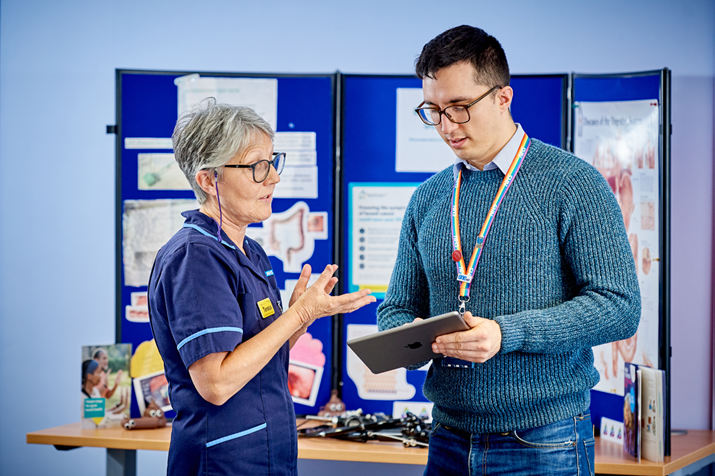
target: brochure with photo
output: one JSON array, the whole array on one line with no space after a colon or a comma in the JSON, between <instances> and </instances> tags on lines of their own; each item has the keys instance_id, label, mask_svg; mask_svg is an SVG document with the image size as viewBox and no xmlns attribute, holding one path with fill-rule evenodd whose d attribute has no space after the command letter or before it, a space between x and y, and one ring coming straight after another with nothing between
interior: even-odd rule
<instances>
[{"instance_id":1,"label":"brochure with photo","mask_svg":"<svg viewBox=\"0 0 715 476\"><path fill-rule=\"evenodd\" d=\"M132 350L132 344L114 344L108 345L83 346L81 355L81 427L87 429L119 427L123 418L129 417L131 402L131 379L129 375L129 366Z\"/></svg>"},{"instance_id":2,"label":"brochure with photo","mask_svg":"<svg viewBox=\"0 0 715 476\"><path fill-rule=\"evenodd\" d=\"M638 365L626 361L624 369L624 406L623 410L624 416L624 438L623 443L624 451L629 454L640 459L639 416L639 404Z\"/></svg>"},{"instance_id":3,"label":"brochure with photo","mask_svg":"<svg viewBox=\"0 0 715 476\"><path fill-rule=\"evenodd\" d=\"M663 393L665 374L662 370L647 368L639 369L642 387L640 404L642 411L642 419L640 429L642 444L642 458L657 462L664 462L664 397Z\"/></svg>"},{"instance_id":4,"label":"brochure with photo","mask_svg":"<svg viewBox=\"0 0 715 476\"><path fill-rule=\"evenodd\" d=\"M164 413L172 409L169 399L169 385L165 375L164 370L146 375L133 379L134 388L140 415L144 416L145 411L153 401Z\"/></svg>"}]
</instances>

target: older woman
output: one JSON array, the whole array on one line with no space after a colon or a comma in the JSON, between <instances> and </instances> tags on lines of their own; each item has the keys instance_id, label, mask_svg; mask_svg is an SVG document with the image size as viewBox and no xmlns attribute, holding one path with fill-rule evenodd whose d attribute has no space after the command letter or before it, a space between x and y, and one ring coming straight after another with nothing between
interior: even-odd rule
<instances>
[{"instance_id":1,"label":"older woman","mask_svg":"<svg viewBox=\"0 0 715 476\"><path fill-rule=\"evenodd\" d=\"M148 288L151 327L164 362L172 406L176 411L169 454L168 475L223 474L295 474L297 455L295 416L287 381L289 350L311 322L320 317L349 312L376 300L366 290L341 296L329 296L338 278L331 277L338 266L328 265L314 285L306 289L311 267L304 266L288 309L282 313L281 298L271 264L263 249L246 235L246 226L269 218L273 193L286 156L273 150L271 126L250 109L217 104L211 100L178 121L172 138L176 160L191 184L201 206L199 210L184 212L184 227L158 252Z\"/></svg>"}]
</instances>

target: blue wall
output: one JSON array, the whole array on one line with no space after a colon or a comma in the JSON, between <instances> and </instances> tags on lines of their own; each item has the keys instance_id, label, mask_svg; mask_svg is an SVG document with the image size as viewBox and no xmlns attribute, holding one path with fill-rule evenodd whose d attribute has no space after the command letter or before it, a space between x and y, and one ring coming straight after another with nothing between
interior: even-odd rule
<instances>
[{"instance_id":1,"label":"blue wall","mask_svg":"<svg viewBox=\"0 0 715 476\"><path fill-rule=\"evenodd\" d=\"M672 229L673 427L709 429L712 424L712 341L713 115L715 11L712 1L610 0L594 2L507 0L496 2L453 0L444 7L433 1L290 2L116 0L72 1L3 0L0 4L0 368L2 424L0 431L0 472L9 474L102 475L106 454L97 448L61 453L48 446L25 445L25 433L78 420L79 411L77 363L82 345L114 342L114 137L105 134L105 125L115 123L114 68L259 72L289 72L410 73L423 44L441 31L464 22L483 27L502 41L514 73L601 73L660 69L666 66L673 70ZM139 452L139 474L164 474L166 453ZM335 470L334 464L300 463L304 474ZM343 465L344 471L358 473L360 465ZM383 465L375 465L374 474L390 470ZM418 468L405 467L405 474L419 474Z\"/></svg>"}]
</instances>

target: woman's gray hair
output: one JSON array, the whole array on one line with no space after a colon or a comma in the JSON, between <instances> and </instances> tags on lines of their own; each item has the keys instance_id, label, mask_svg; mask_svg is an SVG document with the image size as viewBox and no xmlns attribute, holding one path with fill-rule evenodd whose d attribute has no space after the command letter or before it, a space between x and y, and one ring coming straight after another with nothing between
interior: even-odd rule
<instances>
[{"instance_id":1,"label":"woman's gray hair","mask_svg":"<svg viewBox=\"0 0 715 476\"><path fill-rule=\"evenodd\" d=\"M245 152L256 138L256 133L263 132L273 141L274 133L270 125L250 108L225 104L217 104L215 98L208 98L196 106L192 111L182 114L175 127L172 137L175 159L188 180L200 204L204 203L208 196L197 183L195 177L198 171L205 169L212 170L218 169L219 177L224 173L222 167L237 155Z\"/></svg>"}]
</instances>

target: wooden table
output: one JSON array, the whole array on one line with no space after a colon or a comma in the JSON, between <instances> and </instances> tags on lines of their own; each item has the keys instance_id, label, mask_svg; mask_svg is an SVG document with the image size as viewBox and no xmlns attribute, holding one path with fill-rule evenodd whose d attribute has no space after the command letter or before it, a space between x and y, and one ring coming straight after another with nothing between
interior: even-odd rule
<instances>
[{"instance_id":1,"label":"wooden table","mask_svg":"<svg viewBox=\"0 0 715 476\"><path fill-rule=\"evenodd\" d=\"M80 447L94 447L107 448L107 476L134 476L136 472L136 450L148 450L169 451L171 427L151 430L97 429L91 430L81 429L79 422L26 434L27 443L54 445L59 451ZM645 460L640 463L634 458L624 454L622 446L596 438L596 474L684 476L691 474L710 464L715 462L715 431L692 430L686 435L671 436L672 456L666 458L665 463L655 463ZM402 444L378 442L360 443L334 440L298 439L298 457L302 459L424 465L427 461L427 448L405 448Z\"/></svg>"}]
</instances>

